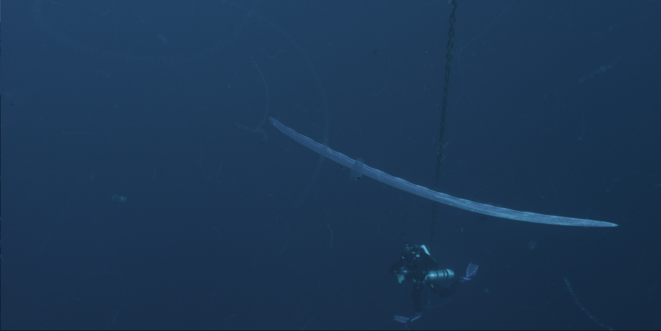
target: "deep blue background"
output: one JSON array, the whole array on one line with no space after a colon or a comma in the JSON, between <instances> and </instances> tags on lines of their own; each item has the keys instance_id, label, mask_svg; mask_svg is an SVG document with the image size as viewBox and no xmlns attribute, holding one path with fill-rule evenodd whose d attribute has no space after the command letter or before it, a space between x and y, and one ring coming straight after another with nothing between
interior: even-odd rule
<instances>
[{"instance_id":1,"label":"deep blue background","mask_svg":"<svg viewBox=\"0 0 661 331\"><path fill-rule=\"evenodd\" d=\"M2 101L2 196L3 218L2 327L10 329L268 329L403 329L392 315L411 315L410 284L400 285L387 271L404 242L428 243L432 203L371 180L349 181L349 171L329 161L323 161L264 122L266 111L297 131L383 171L427 187L433 187L450 5L445 1L255 1L231 3L216 1L4 1L4 41ZM619 223L618 228L574 228L522 223L441 207L433 253L441 265L461 273L469 262L480 264L479 274L445 302L430 296L434 308L409 327L425 329L552 329L603 328L576 304L563 278L568 279L580 303L604 325L624 329L661 329L661 246L659 239L661 224L661 4L657 1L459 1L448 110L446 158L442 168L442 191L460 197L516 209ZM579 84L579 79L615 62L612 66ZM127 196L125 204L111 200L114 194Z\"/></svg>"}]
</instances>

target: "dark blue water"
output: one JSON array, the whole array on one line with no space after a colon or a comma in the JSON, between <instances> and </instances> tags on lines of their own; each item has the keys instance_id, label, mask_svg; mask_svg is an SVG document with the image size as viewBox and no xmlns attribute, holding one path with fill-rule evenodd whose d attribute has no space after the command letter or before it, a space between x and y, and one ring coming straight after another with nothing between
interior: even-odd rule
<instances>
[{"instance_id":1,"label":"dark blue water","mask_svg":"<svg viewBox=\"0 0 661 331\"><path fill-rule=\"evenodd\" d=\"M446 1L414 2L380 1L245 1L107 1L34 0L6 2L1 111L3 239L2 271L2 328L13 329L403 329L393 315L412 315L411 284L400 284L387 272L405 242L429 245L432 203L367 178L350 181L350 171L319 157L272 128L266 118L271 115L298 132L387 173L430 188L434 182L450 7ZM462 275L471 261L480 271L447 300L428 295L430 309L407 327L425 329L661 329L661 283L659 231L661 207L661 61L661 6L655 2L505 1L460 1L457 10L441 190L456 196L513 209L618 223L617 228L579 228L539 225L487 217L443 206L439 210L432 254L441 266Z\"/></svg>"}]
</instances>

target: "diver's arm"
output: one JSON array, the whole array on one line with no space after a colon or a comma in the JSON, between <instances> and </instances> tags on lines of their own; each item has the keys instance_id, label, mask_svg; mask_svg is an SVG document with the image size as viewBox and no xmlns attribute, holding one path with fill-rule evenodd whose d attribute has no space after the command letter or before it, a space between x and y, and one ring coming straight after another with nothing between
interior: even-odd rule
<instances>
[{"instance_id":1,"label":"diver's arm","mask_svg":"<svg viewBox=\"0 0 661 331\"><path fill-rule=\"evenodd\" d=\"M390 268L389 271L393 276L397 277L395 273L398 270L402 267L404 263L404 259L403 258L399 258Z\"/></svg>"}]
</instances>

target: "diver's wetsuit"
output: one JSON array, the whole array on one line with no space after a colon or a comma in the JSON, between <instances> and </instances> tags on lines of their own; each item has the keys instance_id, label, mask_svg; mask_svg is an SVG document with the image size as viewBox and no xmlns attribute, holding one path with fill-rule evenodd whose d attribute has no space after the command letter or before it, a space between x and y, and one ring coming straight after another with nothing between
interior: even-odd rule
<instances>
[{"instance_id":1,"label":"diver's wetsuit","mask_svg":"<svg viewBox=\"0 0 661 331\"><path fill-rule=\"evenodd\" d=\"M438 270L443 272L447 270L439 270L438 264L428 253L424 246L405 244L402 250L402 256L391 266L389 271L393 276L397 277L399 281L406 280L413 282L412 297L416 314L422 314L421 298L421 294L424 287L428 287L441 297L446 297L454 293L461 285L461 280L456 281L444 288L434 283L433 280L426 279L429 273ZM453 272L448 270L452 275L446 278L453 278Z\"/></svg>"}]
</instances>

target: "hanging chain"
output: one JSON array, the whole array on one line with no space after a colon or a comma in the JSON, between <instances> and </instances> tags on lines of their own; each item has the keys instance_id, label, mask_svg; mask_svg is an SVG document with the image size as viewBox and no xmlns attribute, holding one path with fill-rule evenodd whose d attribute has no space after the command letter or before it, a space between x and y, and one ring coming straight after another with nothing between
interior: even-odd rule
<instances>
[{"instance_id":1,"label":"hanging chain","mask_svg":"<svg viewBox=\"0 0 661 331\"><path fill-rule=\"evenodd\" d=\"M437 165L434 189L438 191L440 190L441 168L442 162L444 158L443 149L445 143L444 138L445 133L446 113L448 100L451 65L453 56L452 51L454 45L453 40L455 33L454 25L456 21L457 0L451 0L452 9L449 21L450 25L448 33L447 51L446 56L445 71L441 118L439 137L439 142L437 156ZM438 202L433 202L433 210L430 240L430 249L433 249L433 245L435 229L435 225L437 216L437 210Z\"/></svg>"}]
</instances>

